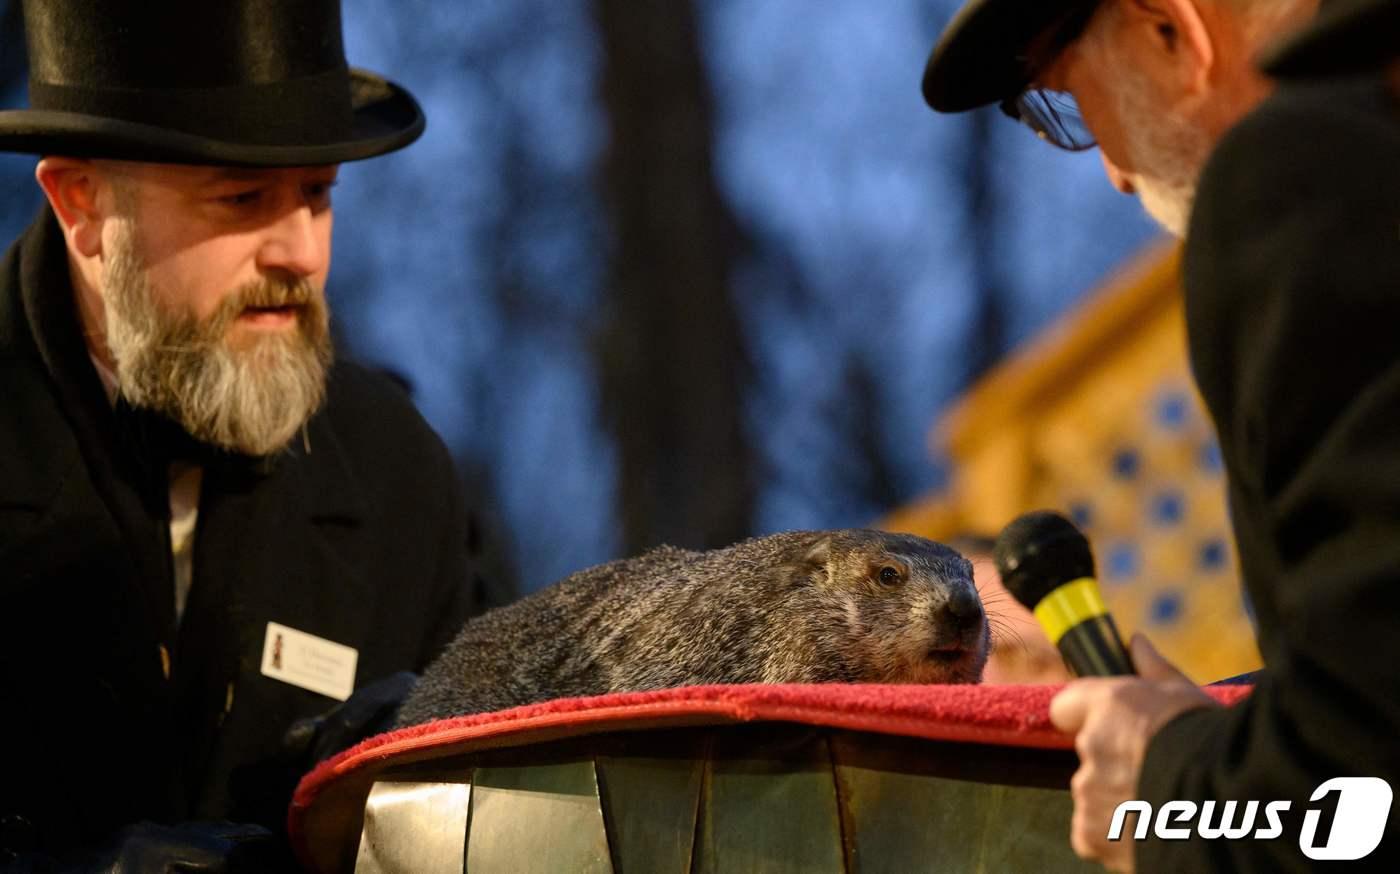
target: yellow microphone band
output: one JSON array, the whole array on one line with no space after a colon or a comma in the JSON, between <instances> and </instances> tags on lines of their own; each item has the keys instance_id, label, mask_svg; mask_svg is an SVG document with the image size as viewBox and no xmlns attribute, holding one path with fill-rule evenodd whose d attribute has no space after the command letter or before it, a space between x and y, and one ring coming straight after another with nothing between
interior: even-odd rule
<instances>
[{"instance_id":1,"label":"yellow microphone band","mask_svg":"<svg viewBox=\"0 0 1400 874\"><path fill-rule=\"evenodd\" d=\"M1095 580L1089 577L1083 577L1061 585L1046 595L1034 609L1034 615L1053 643L1057 644L1063 635L1071 628L1084 621L1105 615L1108 611Z\"/></svg>"}]
</instances>

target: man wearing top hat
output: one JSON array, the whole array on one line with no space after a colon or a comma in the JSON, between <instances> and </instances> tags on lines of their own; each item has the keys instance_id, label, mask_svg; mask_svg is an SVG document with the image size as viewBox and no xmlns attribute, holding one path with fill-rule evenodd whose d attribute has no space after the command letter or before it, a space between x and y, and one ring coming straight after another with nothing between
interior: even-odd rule
<instances>
[{"instance_id":1,"label":"man wearing top hat","mask_svg":"<svg viewBox=\"0 0 1400 874\"><path fill-rule=\"evenodd\" d=\"M1099 146L1108 177L1123 192L1135 192L1165 227L1186 239L1183 270L1192 368L1217 427L1228 473L1230 505L1244 584L1254 607L1266 669L1248 701L1228 711L1216 708L1139 637L1132 645L1141 680L1091 679L1073 683L1053 701L1051 717L1075 737L1082 764L1071 786L1076 807L1069 835L1076 851L1120 871L1310 871L1319 859L1356 859L1394 871L1400 845L1394 813L1385 829L1355 826L1390 803L1390 789L1311 797L1330 778L1378 778L1400 784L1400 429L1400 359L1394 339L1400 319L1400 0L1324 0L1319 13L1314 0L970 0L933 48L923 92L935 110L955 112L994 102L1050 142L1072 150ZM1203 840L1187 820L1188 840L1107 840L1112 813L1128 799L1145 799L1158 811L1167 801L1216 802L1211 826L1219 826L1224 801L1238 802L1237 825L1247 802L1289 801L1282 837ZM1262 49L1318 13L1314 25L1265 65L1277 82L1254 65ZM1318 821L1308 838L1307 811Z\"/></svg>"},{"instance_id":2,"label":"man wearing top hat","mask_svg":"<svg viewBox=\"0 0 1400 874\"><path fill-rule=\"evenodd\" d=\"M324 289L331 255L332 191L339 165L403 148L423 132L423 114L405 89L345 64L337 0L183 2L32 0L24 8L30 67L30 107L0 113L0 148L40 155L35 173L48 205L0 262L0 693L0 867L136 859L192 862L195 847L216 855L256 829L178 825L222 820L279 829L302 762L283 746L288 728L394 672L421 669L478 606L463 501L449 454L398 388L368 371L332 359Z\"/></svg>"}]
</instances>

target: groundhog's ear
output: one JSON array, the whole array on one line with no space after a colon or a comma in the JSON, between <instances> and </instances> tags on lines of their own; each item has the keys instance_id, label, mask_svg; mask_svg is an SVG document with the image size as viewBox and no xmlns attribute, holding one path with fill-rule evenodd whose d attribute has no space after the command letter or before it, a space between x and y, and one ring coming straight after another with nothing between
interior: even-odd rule
<instances>
[{"instance_id":1,"label":"groundhog's ear","mask_svg":"<svg viewBox=\"0 0 1400 874\"><path fill-rule=\"evenodd\" d=\"M832 556L832 545L830 537L823 535L814 539L808 547L801 560L802 570L808 573L826 568Z\"/></svg>"},{"instance_id":2,"label":"groundhog's ear","mask_svg":"<svg viewBox=\"0 0 1400 874\"><path fill-rule=\"evenodd\" d=\"M820 535L812 541L803 557L803 562L814 565L825 566L830 559L832 546L830 536Z\"/></svg>"}]
</instances>

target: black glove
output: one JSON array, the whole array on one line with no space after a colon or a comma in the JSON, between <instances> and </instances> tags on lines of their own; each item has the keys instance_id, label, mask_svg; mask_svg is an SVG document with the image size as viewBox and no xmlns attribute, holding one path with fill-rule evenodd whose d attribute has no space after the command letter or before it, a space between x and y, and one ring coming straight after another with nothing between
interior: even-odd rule
<instances>
[{"instance_id":1,"label":"black glove","mask_svg":"<svg viewBox=\"0 0 1400 874\"><path fill-rule=\"evenodd\" d=\"M372 735L391 728L398 708L417 680L415 674L404 672L386 677L357 691L346 701L316 716L295 721L284 733L278 755L235 769L229 776L229 787L232 815L241 820L265 823L285 822L288 803L299 781L320 762Z\"/></svg>"},{"instance_id":2,"label":"black glove","mask_svg":"<svg viewBox=\"0 0 1400 874\"><path fill-rule=\"evenodd\" d=\"M348 700L320 715L296 721L284 736L283 744L285 749L296 752L303 757L305 771L311 770L316 764L370 737L391 729L398 710L418 679L416 674L406 671L394 674L374 682L355 692Z\"/></svg>"}]
</instances>

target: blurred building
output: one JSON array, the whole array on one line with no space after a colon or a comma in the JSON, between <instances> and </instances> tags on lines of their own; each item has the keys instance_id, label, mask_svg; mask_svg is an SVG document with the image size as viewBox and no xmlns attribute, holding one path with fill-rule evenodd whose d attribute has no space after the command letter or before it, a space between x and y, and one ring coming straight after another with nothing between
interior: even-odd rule
<instances>
[{"instance_id":1,"label":"blurred building","mask_svg":"<svg viewBox=\"0 0 1400 874\"><path fill-rule=\"evenodd\" d=\"M1154 248L1124 269L1119 276L983 377L943 416L934 433L934 449L953 460L948 488L889 515L883 525L941 540L992 537L1017 514L1040 507L1060 510L1083 528L1092 543L1105 598L1125 635L1142 630L1195 680L1205 682L1258 668L1260 661L1238 579L1226 506L1223 465L1211 424L1194 389L1188 367L1176 248ZM1007 661L993 668L994 679L1044 679L1045 664L1033 658L1036 629L1018 624L1014 630L1027 640L1029 653L1012 646ZM979 584L991 563L978 561ZM1007 609L1005 603L992 603L991 613Z\"/></svg>"}]
</instances>

